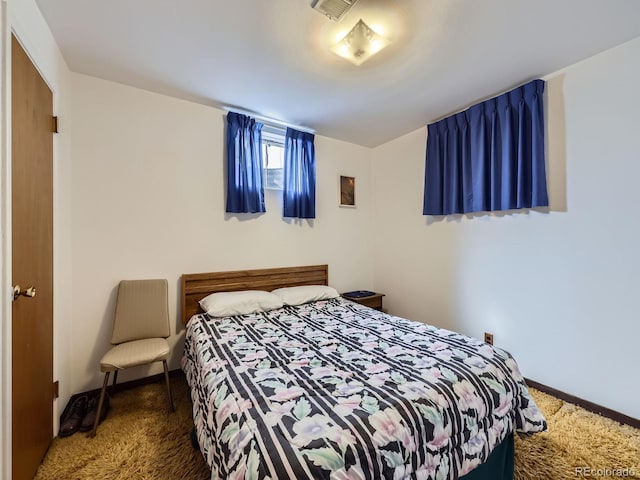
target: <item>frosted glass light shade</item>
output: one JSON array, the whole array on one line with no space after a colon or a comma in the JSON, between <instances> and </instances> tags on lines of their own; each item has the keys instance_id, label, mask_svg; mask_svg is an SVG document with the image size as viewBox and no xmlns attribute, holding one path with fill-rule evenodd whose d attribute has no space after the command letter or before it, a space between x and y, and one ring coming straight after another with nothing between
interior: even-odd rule
<instances>
[{"instance_id":1,"label":"frosted glass light shade","mask_svg":"<svg viewBox=\"0 0 640 480\"><path fill-rule=\"evenodd\" d=\"M357 66L361 64L390 44L390 41L373 31L361 18L347 35L330 49L332 52L348 60Z\"/></svg>"}]
</instances>

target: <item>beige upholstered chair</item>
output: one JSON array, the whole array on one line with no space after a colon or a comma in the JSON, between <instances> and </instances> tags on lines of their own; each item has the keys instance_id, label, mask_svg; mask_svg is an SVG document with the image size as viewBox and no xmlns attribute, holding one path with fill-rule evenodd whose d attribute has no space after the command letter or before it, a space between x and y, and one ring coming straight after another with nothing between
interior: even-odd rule
<instances>
[{"instance_id":1,"label":"beige upholstered chair","mask_svg":"<svg viewBox=\"0 0 640 480\"><path fill-rule=\"evenodd\" d=\"M111 342L114 346L101 359L100 366L105 375L98 406L98 413L90 436L95 436L104 400L110 373L114 371L113 390L115 387L119 370L160 361L163 362L170 411L174 411L169 381L167 362L171 349L167 340L170 334L169 325L167 279L158 280L124 280L119 283L113 331Z\"/></svg>"}]
</instances>

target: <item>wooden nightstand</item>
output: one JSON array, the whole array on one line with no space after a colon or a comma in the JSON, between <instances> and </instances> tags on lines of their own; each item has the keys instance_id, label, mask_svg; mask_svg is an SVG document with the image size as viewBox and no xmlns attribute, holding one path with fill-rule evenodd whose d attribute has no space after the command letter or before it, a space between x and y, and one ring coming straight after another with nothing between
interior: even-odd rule
<instances>
[{"instance_id":1,"label":"wooden nightstand","mask_svg":"<svg viewBox=\"0 0 640 480\"><path fill-rule=\"evenodd\" d=\"M369 307L383 312L383 301L382 297L386 295L380 293L376 293L369 296L356 298L342 297L346 299Z\"/></svg>"}]
</instances>

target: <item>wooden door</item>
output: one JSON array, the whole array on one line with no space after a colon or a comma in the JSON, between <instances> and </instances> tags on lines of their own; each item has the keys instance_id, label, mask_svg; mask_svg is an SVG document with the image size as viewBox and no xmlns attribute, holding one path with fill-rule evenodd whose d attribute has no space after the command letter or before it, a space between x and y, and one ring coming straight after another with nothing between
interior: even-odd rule
<instances>
[{"instance_id":1,"label":"wooden door","mask_svg":"<svg viewBox=\"0 0 640 480\"><path fill-rule=\"evenodd\" d=\"M36 288L36 294L33 298L21 296L14 300L12 310L12 467L14 480L32 479L51 442L53 434L53 201L53 172L52 93L16 39L12 37L12 231L12 269L13 285L19 285L24 289L32 286Z\"/></svg>"}]
</instances>

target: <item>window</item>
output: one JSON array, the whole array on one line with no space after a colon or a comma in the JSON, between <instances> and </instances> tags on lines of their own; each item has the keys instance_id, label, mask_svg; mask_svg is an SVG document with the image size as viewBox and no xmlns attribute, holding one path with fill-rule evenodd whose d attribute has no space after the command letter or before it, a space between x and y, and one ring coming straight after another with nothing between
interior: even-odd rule
<instances>
[{"instance_id":1,"label":"window","mask_svg":"<svg viewBox=\"0 0 640 480\"><path fill-rule=\"evenodd\" d=\"M283 190L284 174L284 145L271 142L263 139L262 144L262 150L264 177L265 181L264 187L267 189Z\"/></svg>"},{"instance_id":2,"label":"window","mask_svg":"<svg viewBox=\"0 0 640 480\"><path fill-rule=\"evenodd\" d=\"M284 143L286 130L269 125L264 125L262 132L262 157L264 176L264 186L266 189L283 190L284 180Z\"/></svg>"}]
</instances>

